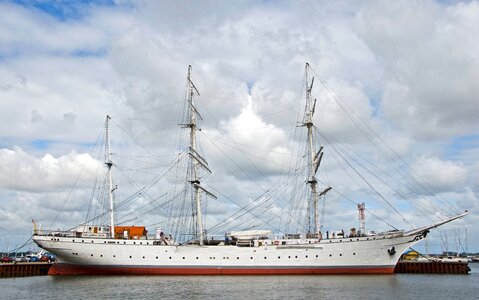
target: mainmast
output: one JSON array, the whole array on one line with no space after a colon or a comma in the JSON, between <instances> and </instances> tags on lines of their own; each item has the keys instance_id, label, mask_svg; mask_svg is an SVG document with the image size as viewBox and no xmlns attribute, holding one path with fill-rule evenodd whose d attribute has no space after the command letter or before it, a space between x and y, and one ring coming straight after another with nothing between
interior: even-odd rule
<instances>
[{"instance_id":1,"label":"mainmast","mask_svg":"<svg viewBox=\"0 0 479 300\"><path fill-rule=\"evenodd\" d=\"M190 143L188 151L190 160L188 174L189 172L189 181L192 187L194 203L193 204L195 209L197 232L200 245L204 245L204 228L202 220L201 197L201 191L212 197L215 198L217 197L201 186L199 172L200 168L205 169L207 172L212 173L211 172L205 159L199 154L197 150L196 131L198 130L197 123L197 118L202 119L202 118L195 106L194 95L200 96L199 92L193 82L191 78L192 67L189 64L187 79L187 117L188 119L186 124L182 124L184 128L190 128Z\"/></svg>"},{"instance_id":2,"label":"mainmast","mask_svg":"<svg viewBox=\"0 0 479 300\"><path fill-rule=\"evenodd\" d=\"M111 238L115 238L114 212L114 195L113 193L116 188L113 187L111 169L113 164L111 158L110 144L109 133L109 120L112 118L107 114L105 125L105 164L107 168L107 173L109 193L110 213L110 232Z\"/></svg>"},{"instance_id":3,"label":"mainmast","mask_svg":"<svg viewBox=\"0 0 479 300\"><path fill-rule=\"evenodd\" d=\"M314 129L313 119L316 103L316 99L313 100L311 96L312 89L314 82L314 77L310 76L311 69L308 63L306 63L305 70L306 103L303 120L301 126L305 126L307 129L307 146L308 168L308 176L307 183L310 187L311 191L307 205L306 228L306 238L321 238L321 226L319 216L319 211L318 202L320 197L332 189L329 187L318 193L316 174L320 165L323 154L323 147L321 146L317 152L315 148L313 128Z\"/></svg>"}]
</instances>

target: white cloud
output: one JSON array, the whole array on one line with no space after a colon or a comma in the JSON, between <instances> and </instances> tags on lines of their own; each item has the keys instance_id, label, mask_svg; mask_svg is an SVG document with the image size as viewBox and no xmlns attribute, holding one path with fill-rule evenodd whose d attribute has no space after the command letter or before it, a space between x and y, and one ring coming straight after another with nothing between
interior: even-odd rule
<instances>
[{"instance_id":1,"label":"white cloud","mask_svg":"<svg viewBox=\"0 0 479 300\"><path fill-rule=\"evenodd\" d=\"M56 190L65 190L71 188L81 174L88 175L77 183L79 187L83 187L88 182L87 178L98 171L102 164L95 160L88 154L79 154L72 152L66 155L56 158L49 154L40 158L34 157L24 151L21 148L15 147L12 149L0 149L0 185L2 188L19 191L41 192L47 190L51 191Z\"/></svg>"},{"instance_id":2,"label":"white cloud","mask_svg":"<svg viewBox=\"0 0 479 300\"><path fill-rule=\"evenodd\" d=\"M412 169L415 171L414 176L418 182L423 183L433 188L437 192L452 191L463 190L467 175L467 170L459 164L452 161L445 161L435 157L427 157L423 156L418 158L412 165Z\"/></svg>"}]
</instances>

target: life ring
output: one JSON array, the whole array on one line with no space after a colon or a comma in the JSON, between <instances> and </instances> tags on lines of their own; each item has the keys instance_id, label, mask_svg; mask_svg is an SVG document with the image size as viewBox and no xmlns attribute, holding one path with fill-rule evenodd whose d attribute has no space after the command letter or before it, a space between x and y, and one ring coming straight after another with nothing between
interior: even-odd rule
<instances>
[{"instance_id":1,"label":"life ring","mask_svg":"<svg viewBox=\"0 0 479 300\"><path fill-rule=\"evenodd\" d=\"M277 241L274 241L275 246L276 245L279 245L279 241L275 240Z\"/></svg>"}]
</instances>

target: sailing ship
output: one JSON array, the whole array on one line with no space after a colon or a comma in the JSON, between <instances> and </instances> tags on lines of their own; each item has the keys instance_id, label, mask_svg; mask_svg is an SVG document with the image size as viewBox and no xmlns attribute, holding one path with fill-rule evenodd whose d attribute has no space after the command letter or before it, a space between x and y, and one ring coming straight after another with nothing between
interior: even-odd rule
<instances>
[{"instance_id":1,"label":"sailing ship","mask_svg":"<svg viewBox=\"0 0 479 300\"><path fill-rule=\"evenodd\" d=\"M305 187L309 190L306 208L304 231L296 233L273 234L271 230L265 229L236 230L227 232L222 240L212 240L207 236L203 221L202 196L217 197L201 183L201 172L211 172L208 163L197 148L197 122L201 117L195 104L195 98L199 93L191 77L191 65L188 69L185 103L186 111L183 127L188 131L189 144L186 150L188 162L185 185L188 191L187 200L191 208L189 214L194 220L189 227L192 231L189 238L183 241L159 229L154 237L148 236L145 226L119 226L115 221L114 187L111 170L113 165L110 153L109 126L110 116L106 117L105 134L105 160L109 205L109 224L93 225L87 222L67 231L55 231L35 230L33 240L38 246L56 255L57 261L50 269L49 274L54 275L98 274L115 275L245 275L286 274L375 274L393 273L396 264L404 251L425 238L431 229L465 216L467 212L446 218L430 225L408 231L396 230L370 235L363 233L344 235L325 235L321 232L319 198L330 191L331 187L320 190L317 178L317 174L323 155L323 147L316 148L313 119L316 104L311 95L314 77L309 78L309 65L306 64L305 105L304 114L299 126L306 129L307 149L305 166L307 170Z\"/></svg>"}]
</instances>

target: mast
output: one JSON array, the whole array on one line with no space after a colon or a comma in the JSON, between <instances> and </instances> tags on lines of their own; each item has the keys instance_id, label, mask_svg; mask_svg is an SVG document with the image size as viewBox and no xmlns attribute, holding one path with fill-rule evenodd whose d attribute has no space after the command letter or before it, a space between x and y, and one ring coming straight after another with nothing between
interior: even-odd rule
<instances>
[{"instance_id":1,"label":"mast","mask_svg":"<svg viewBox=\"0 0 479 300\"><path fill-rule=\"evenodd\" d=\"M314 237L321 238L321 225L319 217L319 204L318 206L319 197L325 195L332 187L328 187L319 193L318 191L316 175L323 156L323 147L321 146L317 152L316 150L314 140L313 128L314 128L313 118L316 104L316 99L313 100L311 94L314 81L314 77L310 75L311 70L308 62L305 66L305 79L306 99L306 103L302 125L307 128L307 146L308 168L308 175L307 184L309 185L311 192L307 204L306 229L306 237Z\"/></svg>"},{"instance_id":2,"label":"mast","mask_svg":"<svg viewBox=\"0 0 479 300\"><path fill-rule=\"evenodd\" d=\"M200 96L199 92L193 82L191 77L192 69L191 65L189 65L187 79L187 117L188 119L186 124L182 124L184 128L190 128L189 137L189 147L188 152L190 161L189 164L189 181L193 189L193 202L196 218L197 235L199 240L199 245L204 245L204 228L202 220L201 193L204 192L211 197L216 198L215 196L200 185L201 181L200 180L199 172L201 168L210 173L211 172L206 161L197 151L197 146L196 131L198 130L197 123L197 118L202 119L202 118L195 106L194 95Z\"/></svg>"},{"instance_id":3,"label":"mast","mask_svg":"<svg viewBox=\"0 0 479 300\"><path fill-rule=\"evenodd\" d=\"M109 120L112 118L107 114L105 125L105 164L107 168L107 173L109 188L109 192L110 214L110 232L111 238L115 238L114 212L114 195L113 193L116 188L113 187L111 169L113 164L111 158L110 144L109 133Z\"/></svg>"}]
</instances>

